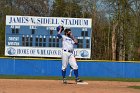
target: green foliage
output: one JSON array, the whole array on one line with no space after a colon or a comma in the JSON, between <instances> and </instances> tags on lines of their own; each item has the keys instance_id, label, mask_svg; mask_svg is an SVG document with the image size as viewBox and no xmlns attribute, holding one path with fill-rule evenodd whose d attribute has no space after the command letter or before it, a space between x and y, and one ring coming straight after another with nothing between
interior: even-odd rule
<instances>
[{"instance_id":1,"label":"green foliage","mask_svg":"<svg viewBox=\"0 0 140 93\"><path fill-rule=\"evenodd\" d=\"M79 4L77 3L75 3L77 2L73 0L72 2L71 0L66 2L65 0L55 0L52 6L51 12L50 16L57 17L81 17L81 8Z\"/></svg>"},{"instance_id":2,"label":"green foliage","mask_svg":"<svg viewBox=\"0 0 140 93\"><path fill-rule=\"evenodd\" d=\"M139 17L138 12L138 8L140 4L137 0L116 0L118 1L110 0L104 0L108 3L107 6L108 4L111 11L112 9L112 11L108 13L113 17L113 20L116 24L117 22L120 24L118 24L116 29L115 30L117 44L116 42L117 49L116 47L116 56L117 54L116 59L119 60L139 60L137 53L137 48L139 47L140 43L138 42L137 41L139 37L137 36L140 32L138 29L139 29L138 24Z\"/></svg>"},{"instance_id":3,"label":"green foliage","mask_svg":"<svg viewBox=\"0 0 140 93\"><path fill-rule=\"evenodd\" d=\"M64 12L65 8L65 1L63 0L55 0L53 3L52 8L50 14L50 16L55 17L64 17L65 16Z\"/></svg>"}]
</instances>

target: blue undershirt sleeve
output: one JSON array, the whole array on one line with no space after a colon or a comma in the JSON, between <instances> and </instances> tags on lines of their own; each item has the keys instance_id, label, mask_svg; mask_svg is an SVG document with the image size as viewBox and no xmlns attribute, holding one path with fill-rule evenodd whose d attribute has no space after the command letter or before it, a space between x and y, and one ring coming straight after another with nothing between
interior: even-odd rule
<instances>
[{"instance_id":1,"label":"blue undershirt sleeve","mask_svg":"<svg viewBox=\"0 0 140 93\"><path fill-rule=\"evenodd\" d=\"M58 38L61 39L62 37L62 35L61 34L57 34Z\"/></svg>"}]
</instances>

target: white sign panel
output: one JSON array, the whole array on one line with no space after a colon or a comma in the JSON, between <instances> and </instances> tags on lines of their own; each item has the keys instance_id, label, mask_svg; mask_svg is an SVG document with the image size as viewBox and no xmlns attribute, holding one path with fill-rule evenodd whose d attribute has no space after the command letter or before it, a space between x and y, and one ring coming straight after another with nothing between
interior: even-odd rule
<instances>
[{"instance_id":1,"label":"white sign panel","mask_svg":"<svg viewBox=\"0 0 140 93\"><path fill-rule=\"evenodd\" d=\"M23 16L7 15L6 18L6 28L5 34L6 38L5 43L5 55L8 56L22 56L41 57L61 57L62 51L62 43L61 39L58 39L57 33L57 27L61 25L65 27L63 28L70 28L73 34L78 41L79 42L77 46L74 46L74 53L76 58L90 58L91 54L91 45L92 25L92 20L89 18L77 18L57 17L48 17L28 16ZM64 34L63 31L62 34Z\"/></svg>"},{"instance_id":2,"label":"white sign panel","mask_svg":"<svg viewBox=\"0 0 140 93\"><path fill-rule=\"evenodd\" d=\"M27 16L6 16L6 25L20 25L24 26L22 25L28 26L26 25L41 26L53 26L64 25L66 27L82 27L91 28L91 19L81 18L68 18L52 17L43 17Z\"/></svg>"},{"instance_id":3,"label":"white sign panel","mask_svg":"<svg viewBox=\"0 0 140 93\"><path fill-rule=\"evenodd\" d=\"M8 56L25 56L29 55L27 56L42 57L61 57L62 53L62 49L60 48L42 48L28 47L21 47L9 46L11 47L6 47L5 51L5 55ZM74 52L73 52L76 58L90 58L90 49L86 50L88 49L75 49Z\"/></svg>"}]
</instances>

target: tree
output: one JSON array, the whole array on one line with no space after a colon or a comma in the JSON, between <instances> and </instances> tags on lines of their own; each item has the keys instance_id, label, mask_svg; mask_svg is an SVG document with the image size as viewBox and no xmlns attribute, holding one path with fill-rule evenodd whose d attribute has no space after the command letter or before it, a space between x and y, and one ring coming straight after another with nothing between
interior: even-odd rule
<instances>
[{"instance_id":1,"label":"tree","mask_svg":"<svg viewBox=\"0 0 140 93\"><path fill-rule=\"evenodd\" d=\"M59 17L81 17L81 8L79 4L77 3L80 1L74 0L55 0L53 3L51 10L51 12L50 16Z\"/></svg>"},{"instance_id":2,"label":"tree","mask_svg":"<svg viewBox=\"0 0 140 93\"><path fill-rule=\"evenodd\" d=\"M21 0L23 1L19 0L15 0L14 3L15 1L15 6L19 9L20 9L21 12L22 10L22 15L26 15L39 16L49 16L49 1L47 0Z\"/></svg>"},{"instance_id":3,"label":"tree","mask_svg":"<svg viewBox=\"0 0 140 93\"><path fill-rule=\"evenodd\" d=\"M67 0L65 4L65 10L64 10L66 18L67 17L77 17L75 18L81 17L81 7L76 0Z\"/></svg>"},{"instance_id":4,"label":"tree","mask_svg":"<svg viewBox=\"0 0 140 93\"><path fill-rule=\"evenodd\" d=\"M55 17L64 17L65 15L64 11L65 9L65 4L66 4L64 0L55 0L53 3L52 7L51 8L50 16Z\"/></svg>"},{"instance_id":5,"label":"tree","mask_svg":"<svg viewBox=\"0 0 140 93\"><path fill-rule=\"evenodd\" d=\"M137 0L136 1L134 0L116 0L118 1L112 0L106 0L110 6L113 10L112 12L113 20L117 23L118 21L118 25L117 28L115 32L116 38L116 60L135 60L135 49L136 51L135 47L136 49L135 43L137 42L134 42L138 39L136 37L136 33L138 30L136 29L137 23L137 19L136 19L137 17L135 16L137 12L136 13L136 9L138 8L134 7L134 2L135 4ZM113 34L112 37L113 39ZM112 51L114 50L113 48ZM113 58L114 60L114 55Z\"/></svg>"}]
</instances>

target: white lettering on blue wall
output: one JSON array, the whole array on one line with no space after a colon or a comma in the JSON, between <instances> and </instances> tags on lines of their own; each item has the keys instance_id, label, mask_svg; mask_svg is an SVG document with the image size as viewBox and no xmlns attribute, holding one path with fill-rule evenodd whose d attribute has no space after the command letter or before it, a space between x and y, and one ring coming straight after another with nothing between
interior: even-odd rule
<instances>
[{"instance_id":1,"label":"white lettering on blue wall","mask_svg":"<svg viewBox=\"0 0 140 93\"><path fill-rule=\"evenodd\" d=\"M8 37L8 40L11 41L19 41L19 37Z\"/></svg>"},{"instance_id":2,"label":"white lettering on blue wall","mask_svg":"<svg viewBox=\"0 0 140 93\"><path fill-rule=\"evenodd\" d=\"M30 29L37 29L37 26L30 26Z\"/></svg>"},{"instance_id":3,"label":"white lettering on blue wall","mask_svg":"<svg viewBox=\"0 0 140 93\"><path fill-rule=\"evenodd\" d=\"M10 46L14 46L12 45L16 46L19 46L19 42L8 42L9 47Z\"/></svg>"}]
</instances>

